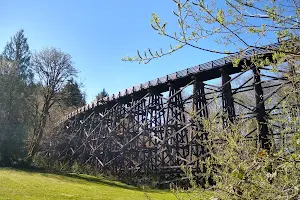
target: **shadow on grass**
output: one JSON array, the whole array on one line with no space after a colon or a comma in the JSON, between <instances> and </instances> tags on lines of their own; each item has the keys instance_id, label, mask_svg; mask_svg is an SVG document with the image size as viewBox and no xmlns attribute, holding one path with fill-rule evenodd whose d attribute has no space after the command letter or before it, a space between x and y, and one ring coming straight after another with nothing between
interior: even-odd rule
<instances>
[{"instance_id":1,"label":"shadow on grass","mask_svg":"<svg viewBox=\"0 0 300 200\"><path fill-rule=\"evenodd\" d=\"M23 172L31 173L35 174L37 173L49 178L58 178L66 181L70 181L74 182L74 181L82 183L82 181L84 181L88 183L92 183L104 185L108 186L113 187L131 190L150 193L164 193L168 191L164 191L147 188L143 188L130 185L116 181L112 180L108 180L102 177L98 177L82 174L65 173L57 172L50 172L40 168L5 168L8 169Z\"/></svg>"}]
</instances>

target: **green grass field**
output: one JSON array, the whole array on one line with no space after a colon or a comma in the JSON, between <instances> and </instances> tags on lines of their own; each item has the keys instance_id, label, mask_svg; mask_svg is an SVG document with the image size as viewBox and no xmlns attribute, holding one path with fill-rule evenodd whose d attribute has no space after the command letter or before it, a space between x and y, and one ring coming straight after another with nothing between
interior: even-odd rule
<instances>
[{"instance_id":1,"label":"green grass field","mask_svg":"<svg viewBox=\"0 0 300 200\"><path fill-rule=\"evenodd\" d=\"M123 199L134 200L140 200L144 199L147 200L145 193L153 200L160 199L158 200L176 199L172 193L167 191L153 190L145 190L114 181L109 181L103 178L94 177L85 175L68 174L62 175L48 173L24 171L5 168L0 168L0 199L3 200L44 200L76 200L119 200Z\"/></svg>"}]
</instances>

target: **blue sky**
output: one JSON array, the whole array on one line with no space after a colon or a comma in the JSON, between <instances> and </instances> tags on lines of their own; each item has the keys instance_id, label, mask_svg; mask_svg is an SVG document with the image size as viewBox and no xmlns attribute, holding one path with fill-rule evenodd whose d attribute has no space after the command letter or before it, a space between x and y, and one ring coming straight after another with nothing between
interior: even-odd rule
<instances>
[{"instance_id":1,"label":"blue sky","mask_svg":"<svg viewBox=\"0 0 300 200\"><path fill-rule=\"evenodd\" d=\"M116 0L103 1L89 0L84 1L64 0L54 0L50 1L42 0L30 0L26 1L16 0L0 0L0 51L10 39L19 29L24 29L31 50L40 50L44 47L56 47L71 55L76 67L79 71L78 78L84 85L84 90L87 95L87 101L89 102L104 88L111 94L120 91L137 84L186 68L208 61L218 58L219 55L199 51L192 48L186 48L172 55L153 61L146 65L142 64L125 62L121 61L121 58L128 55L136 55L136 49L144 50L149 47L155 49L162 47L166 50L172 41L157 34L150 26L150 17L154 11L164 19L170 22L175 19L172 14L172 10L176 9L172 0L153 0L149 1L133 0L126 1ZM211 47L212 43L204 40L201 46L207 47ZM175 26L171 24L171 27L178 28Z\"/></svg>"}]
</instances>

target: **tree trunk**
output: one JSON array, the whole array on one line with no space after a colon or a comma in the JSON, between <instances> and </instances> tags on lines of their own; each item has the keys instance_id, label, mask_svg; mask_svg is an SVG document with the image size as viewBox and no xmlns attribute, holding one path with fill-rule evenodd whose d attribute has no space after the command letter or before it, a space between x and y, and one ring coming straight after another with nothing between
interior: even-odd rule
<instances>
[{"instance_id":1,"label":"tree trunk","mask_svg":"<svg viewBox=\"0 0 300 200\"><path fill-rule=\"evenodd\" d=\"M29 151L27 159L27 161L31 162L33 157L35 156L37 152L44 133L44 129L46 125L47 118L49 115L49 109L50 101L46 100L46 101L43 107L42 112L40 117L39 122L34 129L33 138L31 142Z\"/></svg>"}]
</instances>

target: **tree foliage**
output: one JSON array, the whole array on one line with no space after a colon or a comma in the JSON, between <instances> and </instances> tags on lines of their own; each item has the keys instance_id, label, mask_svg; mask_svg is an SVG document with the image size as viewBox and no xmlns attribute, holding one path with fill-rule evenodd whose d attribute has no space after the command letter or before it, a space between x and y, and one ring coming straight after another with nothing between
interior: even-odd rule
<instances>
[{"instance_id":1,"label":"tree foliage","mask_svg":"<svg viewBox=\"0 0 300 200\"><path fill-rule=\"evenodd\" d=\"M27 42L27 39L24 34L24 30L21 29L21 30L16 33L10 40L5 47L3 52L2 55L5 60L9 61L13 61L17 67L17 72L22 78L24 80L28 83L32 81L33 75L33 74L30 68L30 63L31 53L29 49L29 46Z\"/></svg>"},{"instance_id":2,"label":"tree foliage","mask_svg":"<svg viewBox=\"0 0 300 200\"><path fill-rule=\"evenodd\" d=\"M17 66L15 62L0 59L0 127L0 165L9 166L16 164L25 157L26 153L26 149L24 147L27 136L30 129L30 118L31 109L29 100L31 95L30 88L19 75Z\"/></svg>"},{"instance_id":3,"label":"tree foliage","mask_svg":"<svg viewBox=\"0 0 300 200\"><path fill-rule=\"evenodd\" d=\"M255 140L245 140L240 130L245 128L245 123L237 123L225 129L220 129L221 123L214 119L204 120L205 129L209 134L209 140L204 141L206 149L211 153L206 159L201 159L200 167L204 173L200 175L205 178L205 189L196 185L196 179L188 168L183 168L186 173L190 178L192 187L189 192L199 194L189 199L201 199L206 191L211 191L212 199L232 200L235 199L290 199L295 200L300 198L300 184L299 180L300 174L300 154L299 150L300 140L299 133L300 129L299 124L299 107L297 113L298 117L293 120L285 120L284 122L289 125L287 130L282 130L280 135L287 140L279 145L273 142L273 148L269 151L257 147ZM291 117L291 113L286 111L286 117ZM294 134L290 135L290 128L295 130ZM215 184L210 184L212 179Z\"/></svg>"},{"instance_id":4,"label":"tree foliage","mask_svg":"<svg viewBox=\"0 0 300 200\"><path fill-rule=\"evenodd\" d=\"M103 89L96 97L97 100L101 100L103 98L108 96L109 95L105 89L104 87Z\"/></svg>"},{"instance_id":5,"label":"tree foliage","mask_svg":"<svg viewBox=\"0 0 300 200\"><path fill-rule=\"evenodd\" d=\"M51 125L56 123L65 114L75 108L85 104L84 94L80 90L78 83L73 78L77 72L74 67L71 56L55 48L47 48L32 55L29 49L27 39L24 34L24 30L20 30L12 37L5 47L2 55L0 55L0 151L0 165L10 166L25 161L26 156L29 155L27 162L34 156L45 133Z\"/></svg>"},{"instance_id":6,"label":"tree foliage","mask_svg":"<svg viewBox=\"0 0 300 200\"><path fill-rule=\"evenodd\" d=\"M32 120L31 115L33 110L30 103L32 99L33 91L32 79L33 75L30 69L30 61L31 55L27 41L23 30L20 30L12 37L5 47L3 53L0 57L0 114L0 165L9 166L20 163L26 154L25 141L31 129L31 124Z\"/></svg>"},{"instance_id":7,"label":"tree foliage","mask_svg":"<svg viewBox=\"0 0 300 200\"><path fill-rule=\"evenodd\" d=\"M173 13L178 25L178 29L174 30L168 30L168 22L163 22L157 14L152 13L151 24L152 28L159 34L172 40L176 44L170 47L168 51L158 50L154 51L150 49L142 54L138 50L138 55L133 57L124 57L123 61L135 61L147 63L154 59L171 54L185 47L191 47L203 51L227 55L235 54L236 50L240 52L239 56L243 56L243 54L246 50L253 49L260 50L264 49L276 52L275 58L290 56L299 58L299 32L300 27L299 20L300 16L299 9L299 3L293 0L283 1L253 0L255 1L233 0L225 0L224 3L213 1L209 2L201 0L173 0L177 8ZM265 44L273 43L278 41L282 42L280 49L273 49L269 47L261 47ZM211 45L207 48L201 45L201 40L207 40L211 42L215 42L215 45ZM212 46L222 47L219 49L213 49Z\"/></svg>"},{"instance_id":8,"label":"tree foliage","mask_svg":"<svg viewBox=\"0 0 300 200\"><path fill-rule=\"evenodd\" d=\"M30 140L29 153L29 157L30 159L35 155L38 150L39 145L43 137L46 124L49 117L50 111L53 105L61 100L61 95L59 95L61 91L69 79L75 76L77 72L73 65L70 55L65 53L60 50L53 48L46 48L41 51L34 54L32 61L32 69L35 74L40 86L39 93L41 100L36 107L37 108L37 112L36 122L34 126L34 130L32 136Z\"/></svg>"},{"instance_id":9,"label":"tree foliage","mask_svg":"<svg viewBox=\"0 0 300 200\"><path fill-rule=\"evenodd\" d=\"M83 93L81 92L79 84L72 78L71 79L67 81L66 85L61 89L61 95L62 103L63 103L65 107L72 107L77 108L85 105L85 98Z\"/></svg>"}]
</instances>

